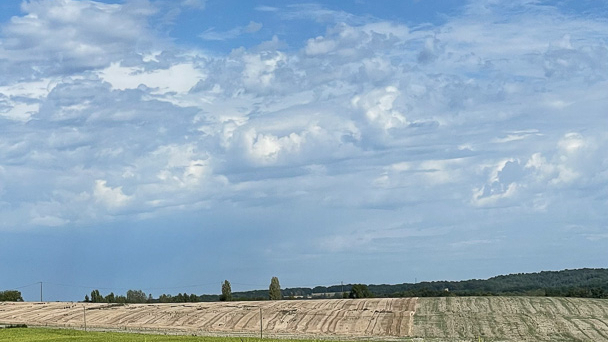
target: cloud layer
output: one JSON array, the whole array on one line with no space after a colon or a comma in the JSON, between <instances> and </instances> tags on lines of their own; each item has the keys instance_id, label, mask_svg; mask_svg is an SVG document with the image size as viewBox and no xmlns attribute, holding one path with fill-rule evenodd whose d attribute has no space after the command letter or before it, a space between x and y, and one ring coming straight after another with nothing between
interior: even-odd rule
<instances>
[{"instance_id":1,"label":"cloud layer","mask_svg":"<svg viewBox=\"0 0 608 342\"><path fill-rule=\"evenodd\" d=\"M529 1L471 1L460 14L439 25L415 26L328 10L321 6L257 8L285 20L307 20L326 27L324 35L309 37L297 47L282 48L281 35L251 48L236 47L227 55L171 45L150 27L148 19L158 14L154 4L144 1L118 4L65 0L23 2L22 13L2 25L0 46L0 112L0 230L90 225L94 223L222 212L244 213L256 209L280 221L296 207L320 218L300 247L313 254L362 252L393 253L416 246L447 250L455 255L473 245L489 251L532 233L521 228L524 222L540 222L539 233L548 227L565 239L576 225L576 236L605 244L608 200L608 122L606 118L608 78L608 22ZM229 31L209 30L199 33L203 40L224 40L259 31L265 23L252 22ZM184 5L204 9L206 1L184 1ZM287 238L282 253L299 252Z\"/></svg>"}]
</instances>

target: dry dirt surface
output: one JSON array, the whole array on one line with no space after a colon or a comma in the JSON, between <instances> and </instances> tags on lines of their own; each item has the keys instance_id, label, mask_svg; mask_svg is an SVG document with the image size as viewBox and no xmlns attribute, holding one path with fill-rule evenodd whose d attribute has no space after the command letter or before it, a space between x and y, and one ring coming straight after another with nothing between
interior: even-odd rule
<instances>
[{"instance_id":1,"label":"dry dirt surface","mask_svg":"<svg viewBox=\"0 0 608 342\"><path fill-rule=\"evenodd\" d=\"M446 297L442 298L419 298L414 323L413 336L424 337L424 341L430 340L451 341L573 341L608 341L608 300L598 299L531 297Z\"/></svg>"},{"instance_id":2,"label":"dry dirt surface","mask_svg":"<svg viewBox=\"0 0 608 342\"><path fill-rule=\"evenodd\" d=\"M376 338L387 339L407 337L412 333L413 317L417 298L383 298L383 299L295 300L252 302L223 302L201 303L159 304L134 304L120 305L89 303L7 303L0 303L0 323L22 323L34 326L62 327L83 329L85 322L85 307L87 329L115 330L179 334L260 336L260 307L262 314L261 326L264 336L359 338Z\"/></svg>"}]
</instances>

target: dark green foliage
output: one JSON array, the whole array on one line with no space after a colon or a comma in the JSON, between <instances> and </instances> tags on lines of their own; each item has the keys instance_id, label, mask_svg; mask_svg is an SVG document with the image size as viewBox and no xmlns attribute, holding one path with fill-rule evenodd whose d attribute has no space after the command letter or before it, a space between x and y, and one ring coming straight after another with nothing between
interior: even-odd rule
<instances>
[{"instance_id":1,"label":"dark green foliage","mask_svg":"<svg viewBox=\"0 0 608 342\"><path fill-rule=\"evenodd\" d=\"M278 300L282 299L281 291L279 281L277 277L272 277L271 282L269 286L269 299L272 300Z\"/></svg>"},{"instance_id":2,"label":"dark green foliage","mask_svg":"<svg viewBox=\"0 0 608 342\"><path fill-rule=\"evenodd\" d=\"M95 289L97 290L93 290L91 293L90 301L94 303L99 303L106 302L104 296L100 294L99 290Z\"/></svg>"},{"instance_id":3,"label":"dark green foliage","mask_svg":"<svg viewBox=\"0 0 608 342\"><path fill-rule=\"evenodd\" d=\"M9 324L7 325L3 325L0 329L8 329L21 328L25 328L29 327L25 324Z\"/></svg>"},{"instance_id":4,"label":"dark green foliage","mask_svg":"<svg viewBox=\"0 0 608 342\"><path fill-rule=\"evenodd\" d=\"M199 302L201 301L199 296L195 294L180 293L175 296L168 294L164 294L160 295L158 299L149 299L148 302L155 303L176 303L195 302ZM217 296L214 296L215 300L217 300Z\"/></svg>"},{"instance_id":5,"label":"dark green foliage","mask_svg":"<svg viewBox=\"0 0 608 342\"><path fill-rule=\"evenodd\" d=\"M104 303L116 303L120 304L131 303L174 303L197 302L201 301L199 296L195 294L191 294L181 293L175 296L163 294L157 299L154 299L151 294L146 295L142 290L129 290L126 295L116 295L112 292L106 296L101 295L98 290L91 291L91 299L87 294L85 297L85 302ZM213 296L213 301L217 300L217 296Z\"/></svg>"},{"instance_id":6,"label":"dark green foliage","mask_svg":"<svg viewBox=\"0 0 608 342\"><path fill-rule=\"evenodd\" d=\"M433 297L456 296L496 296L500 295L513 296L523 295L528 296L552 296L598 298L608 298L608 269L576 269L578 270L547 271L526 274L522 273L494 277L484 280L475 279L462 281L440 281L413 283L406 283L394 285L368 285L367 288L373 297ZM281 291L278 278L274 277L268 290L257 290L231 293L232 300L264 300L272 298L270 291L275 278L278 291L274 292L275 299L288 298L308 297L323 298L336 298L344 290L343 296L353 293L354 297L359 290L352 291L354 287L361 284L350 285L318 286L314 288L288 288ZM163 303L211 301L222 300L221 296L215 295L198 295L181 293L176 296L164 294L157 299L146 298L145 302ZM110 293L107 297L103 297L98 290L93 290L90 298L85 295L85 301L98 302L112 302L112 295L115 303L126 303L128 299L124 296L117 296ZM0 301L6 301L2 295L11 291L0 292ZM17 300L22 301L21 294L17 291L13 291L18 293ZM323 297L317 294L328 294Z\"/></svg>"},{"instance_id":7,"label":"dark green foliage","mask_svg":"<svg viewBox=\"0 0 608 342\"><path fill-rule=\"evenodd\" d=\"M2 301L23 302L23 299L20 291L14 290L8 290L6 291L1 291L0 294L0 302Z\"/></svg>"},{"instance_id":8,"label":"dark green foliage","mask_svg":"<svg viewBox=\"0 0 608 342\"><path fill-rule=\"evenodd\" d=\"M602 298L608 298L608 269L576 269L578 270L546 271L536 273L504 275L482 280L477 279L461 281L441 281L399 284L395 285L368 285L370 292L376 297L427 297L460 296L493 296L500 295L555 296ZM320 293L337 293L342 291L342 285L318 286L314 288L288 288L281 291L285 297L295 296L307 297ZM234 292L232 297L237 300L262 300L269 297L266 290L255 290L254 291ZM352 284L343 286L345 293L351 290ZM209 296L208 300L213 300L214 296Z\"/></svg>"},{"instance_id":9,"label":"dark green foliage","mask_svg":"<svg viewBox=\"0 0 608 342\"><path fill-rule=\"evenodd\" d=\"M227 280L225 280L223 284L221 289L222 293L220 297L220 301L228 301L232 300L232 294L230 282Z\"/></svg>"},{"instance_id":10,"label":"dark green foliage","mask_svg":"<svg viewBox=\"0 0 608 342\"><path fill-rule=\"evenodd\" d=\"M490 278L486 280L479 280L423 282L415 284L383 285L370 285L370 290L378 296L387 297L403 297L468 296L520 295L531 296L558 296L600 298L608 298L608 269L580 269L576 270L548 271L536 273L504 275Z\"/></svg>"},{"instance_id":11,"label":"dark green foliage","mask_svg":"<svg viewBox=\"0 0 608 342\"><path fill-rule=\"evenodd\" d=\"M127 303L146 303L147 301L147 295L141 290L128 290L127 293L126 297Z\"/></svg>"},{"instance_id":12,"label":"dark green foliage","mask_svg":"<svg viewBox=\"0 0 608 342\"><path fill-rule=\"evenodd\" d=\"M352 285L349 297L352 298L369 298L373 297L373 295L369 289L367 285L361 284L356 284Z\"/></svg>"},{"instance_id":13,"label":"dark green foliage","mask_svg":"<svg viewBox=\"0 0 608 342\"><path fill-rule=\"evenodd\" d=\"M105 301L109 303L114 303L116 299L115 296L113 292L112 292L105 297Z\"/></svg>"},{"instance_id":14,"label":"dark green foliage","mask_svg":"<svg viewBox=\"0 0 608 342\"><path fill-rule=\"evenodd\" d=\"M172 301L172 297L171 295L163 294L159 297L158 301L161 303L171 303Z\"/></svg>"}]
</instances>

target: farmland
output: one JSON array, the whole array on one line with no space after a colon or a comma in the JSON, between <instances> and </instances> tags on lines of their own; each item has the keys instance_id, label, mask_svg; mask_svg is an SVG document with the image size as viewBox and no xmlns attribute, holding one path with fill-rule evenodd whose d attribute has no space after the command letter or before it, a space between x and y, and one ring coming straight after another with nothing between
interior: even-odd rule
<instances>
[{"instance_id":1,"label":"farmland","mask_svg":"<svg viewBox=\"0 0 608 342\"><path fill-rule=\"evenodd\" d=\"M411 334L413 313L417 299L408 298L404 299L387 299L287 301L230 302L165 304L140 304L118 305L91 303L0 303L0 323L23 323L33 326L47 326L84 329L86 307L86 321L88 329L113 330L181 334L259 336L261 326L264 336L299 337L331 336L338 337L392 337L407 336ZM263 317L260 322L260 311Z\"/></svg>"},{"instance_id":2,"label":"farmland","mask_svg":"<svg viewBox=\"0 0 608 342\"><path fill-rule=\"evenodd\" d=\"M89 303L0 303L0 323L25 323L31 326L41 326L83 329L85 312L88 330L94 330L189 335L254 337L260 334L260 309L262 313L262 329L264 337L360 340L364 339L430 341L524 341L608 341L608 300L555 297L443 297L439 298L404 298L280 301L118 305ZM0 330L0 338L9 334Z\"/></svg>"},{"instance_id":3,"label":"farmland","mask_svg":"<svg viewBox=\"0 0 608 342\"><path fill-rule=\"evenodd\" d=\"M489 339L516 341L608 341L608 299L592 299L548 297L444 297L419 299L415 315L413 336L472 339L480 336Z\"/></svg>"}]
</instances>

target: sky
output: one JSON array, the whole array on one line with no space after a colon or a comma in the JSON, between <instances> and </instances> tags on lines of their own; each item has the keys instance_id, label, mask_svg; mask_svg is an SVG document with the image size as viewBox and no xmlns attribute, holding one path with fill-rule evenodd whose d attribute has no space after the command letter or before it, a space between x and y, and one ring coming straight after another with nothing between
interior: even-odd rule
<instances>
[{"instance_id":1,"label":"sky","mask_svg":"<svg viewBox=\"0 0 608 342\"><path fill-rule=\"evenodd\" d=\"M330 0L305 2L269 0L126 0L122 1L8 0L0 3L0 290L18 289L28 301L40 300L39 282L43 282L45 300L82 300L92 289L120 294L135 288L157 296L163 293L220 293L223 280L230 280L233 291L268 288L271 277L277 276L283 288L355 283L392 284L418 281L480 279L502 274L608 266L608 5L605 1L481 0Z\"/></svg>"}]
</instances>

